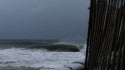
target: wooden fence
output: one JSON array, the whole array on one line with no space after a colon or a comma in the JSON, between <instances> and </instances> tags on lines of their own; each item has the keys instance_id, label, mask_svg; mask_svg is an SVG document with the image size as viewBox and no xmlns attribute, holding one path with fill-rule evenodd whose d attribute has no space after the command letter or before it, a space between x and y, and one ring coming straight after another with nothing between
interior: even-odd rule
<instances>
[{"instance_id":1,"label":"wooden fence","mask_svg":"<svg viewBox=\"0 0 125 70\"><path fill-rule=\"evenodd\" d=\"M125 0L91 0L90 13L89 25L88 36L87 45L87 49L86 54L87 52L86 59L86 63L85 69L88 70L125 70Z\"/></svg>"}]
</instances>

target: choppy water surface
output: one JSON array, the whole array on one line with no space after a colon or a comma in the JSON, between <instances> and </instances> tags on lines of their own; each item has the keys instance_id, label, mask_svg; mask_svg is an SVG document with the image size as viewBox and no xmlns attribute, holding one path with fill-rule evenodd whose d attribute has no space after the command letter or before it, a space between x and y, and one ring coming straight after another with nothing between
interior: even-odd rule
<instances>
[{"instance_id":1,"label":"choppy water surface","mask_svg":"<svg viewBox=\"0 0 125 70\"><path fill-rule=\"evenodd\" d=\"M53 52L55 51L51 52L46 50L40 49L35 49L19 48L13 48L13 47L17 47L15 46L12 47L12 45L10 48L6 48L6 49L4 48L0 49L0 70L70 70L66 68L65 67L64 65L70 64L75 61L78 60L83 60L83 62L85 57L84 54L86 53L80 52Z\"/></svg>"}]
</instances>

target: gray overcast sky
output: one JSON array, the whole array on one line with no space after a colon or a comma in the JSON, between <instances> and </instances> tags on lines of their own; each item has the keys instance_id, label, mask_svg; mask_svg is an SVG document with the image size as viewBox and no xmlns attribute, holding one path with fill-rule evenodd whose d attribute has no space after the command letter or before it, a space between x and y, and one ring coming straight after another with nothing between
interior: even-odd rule
<instances>
[{"instance_id":1,"label":"gray overcast sky","mask_svg":"<svg viewBox=\"0 0 125 70\"><path fill-rule=\"evenodd\" d=\"M74 39L86 38L88 20L89 12L88 8L89 6L89 0L0 0L0 39L11 39L15 38L20 39L57 39L67 39L67 38L71 39L75 38Z\"/></svg>"}]
</instances>

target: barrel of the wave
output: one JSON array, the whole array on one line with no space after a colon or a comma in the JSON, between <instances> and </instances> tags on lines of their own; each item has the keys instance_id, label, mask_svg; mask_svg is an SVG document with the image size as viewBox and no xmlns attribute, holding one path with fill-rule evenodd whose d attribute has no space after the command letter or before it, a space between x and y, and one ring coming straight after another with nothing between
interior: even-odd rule
<instances>
[{"instance_id":1,"label":"barrel of the wave","mask_svg":"<svg viewBox=\"0 0 125 70\"><path fill-rule=\"evenodd\" d=\"M54 45L41 46L34 46L31 48L35 48L40 49L38 48L45 49L51 51L57 51L61 52L59 51L64 52L79 52L80 51L78 47L73 45L61 44L52 44Z\"/></svg>"}]
</instances>

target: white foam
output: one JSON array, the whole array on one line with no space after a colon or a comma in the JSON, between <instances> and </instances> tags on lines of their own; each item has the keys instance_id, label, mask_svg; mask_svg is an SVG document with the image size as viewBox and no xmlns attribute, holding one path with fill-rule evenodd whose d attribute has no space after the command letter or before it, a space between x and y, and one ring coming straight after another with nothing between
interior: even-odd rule
<instances>
[{"instance_id":1,"label":"white foam","mask_svg":"<svg viewBox=\"0 0 125 70\"><path fill-rule=\"evenodd\" d=\"M82 59L84 60L85 57L83 52L44 52L41 50L33 50L17 48L12 48L8 49L0 50L0 67L5 67L10 66L15 67L19 67L23 66L28 67L32 67L36 68L43 67L48 68L46 67L58 68L56 69L60 68L64 68L62 67L66 64L69 64L77 60L81 60Z\"/></svg>"}]
</instances>

